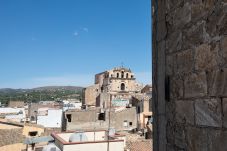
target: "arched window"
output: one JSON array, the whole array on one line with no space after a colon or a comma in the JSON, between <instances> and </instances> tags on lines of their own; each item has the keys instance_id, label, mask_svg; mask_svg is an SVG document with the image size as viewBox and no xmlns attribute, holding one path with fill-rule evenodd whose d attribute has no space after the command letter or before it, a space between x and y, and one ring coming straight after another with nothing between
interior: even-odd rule
<instances>
[{"instance_id":1,"label":"arched window","mask_svg":"<svg viewBox=\"0 0 227 151\"><path fill-rule=\"evenodd\" d=\"M119 78L119 73L117 73L117 78Z\"/></svg>"},{"instance_id":2,"label":"arched window","mask_svg":"<svg viewBox=\"0 0 227 151\"><path fill-rule=\"evenodd\" d=\"M125 89L125 84L123 82L121 85L121 90L124 91Z\"/></svg>"},{"instance_id":3,"label":"arched window","mask_svg":"<svg viewBox=\"0 0 227 151\"><path fill-rule=\"evenodd\" d=\"M128 78L128 72L126 75L126 78Z\"/></svg>"},{"instance_id":4,"label":"arched window","mask_svg":"<svg viewBox=\"0 0 227 151\"><path fill-rule=\"evenodd\" d=\"M124 72L122 70L121 74L121 78L124 78Z\"/></svg>"}]
</instances>

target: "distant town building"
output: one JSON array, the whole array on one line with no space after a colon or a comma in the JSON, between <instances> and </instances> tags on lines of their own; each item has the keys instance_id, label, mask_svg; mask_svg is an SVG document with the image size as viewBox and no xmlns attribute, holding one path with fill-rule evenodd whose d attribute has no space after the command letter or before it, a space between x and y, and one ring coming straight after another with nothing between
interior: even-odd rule
<instances>
[{"instance_id":1,"label":"distant town building","mask_svg":"<svg viewBox=\"0 0 227 151\"><path fill-rule=\"evenodd\" d=\"M51 145L56 149L54 150L68 151L72 151L76 150L81 151L107 151L105 150L114 151L124 151L125 143L125 136L123 135L115 134L114 132L110 133L108 131L102 130L92 130L88 131L79 131L72 133L74 132L56 133L52 133L52 135L51 135L54 139L54 144Z\"/></svg>"},{"instance_id":2,"label":"distant town building","mask_svg":"<svg viewBox=\"0 0 227 151\"><path fill-rule=\"evenodd\" d=\"M42 108L50 108L57 109L61 109L63 108L63 104L62 102L48 101L44 102L46 101L41 101L38 103L30 103L28 106L28 113L27 117L29 118L31 122L36 123L37 121L37 114L39 109Z\"/></svg>"},{"instance_id":3,"label":"distant town building","mask_svg":"<svg viewBox=\"0 0 227 151\"><path fill-rule=\"evenodd\" d=\"M132 130L137 128L137 115L136 108L134 107L129 108L123 107L121 107L109 109L103 110L105 109L94 107L96 108L89 108L85 110L71 110L64 112L63 121L63 129L64 131L81 129L85 130L90 129L107 129L110 127L114 128L118 131L122 131L126 130L127 131Z\"/></svg>"},{"instance_id":4,"label":"distant town building","mask_svg":"<svg viewBox=\"0 0 227 151\"><path fill-rule=\"evenodd\" d=\"M68 100L64 100L63 103L63 111L71 110L76 109L81 109L82 105L82 102L78 101L73 101L69 100L68 102Z\"/></svg>"},{"instance_id":5,"label":"distant town building","mask_svg":"<svg viewBox=\"0 0 227 151\"><path fill-rule=\"evenodd\" d=\"M62 109L45 108L40 108L39 110L38 108L37 119L37 124L40 125L41 125L47 128L61 128L62 124L62 113L63 113Z\"/></svg>"},{"instance_id":6,"label":"distant town building","mask_svg":"<svg viewBox=\"0 0 227 151\"><path fill-rule=\"evenodd\" d=\"M14 121L19 122L23 121L26 117L25 109L23 108L16 108L7 107L3 108L0 108L0 117L4 119L8 119Z\"/></svg>"},{"instance_id":7,"label":"distant town building","mask_svg":"<svg viewBox=\"0 0 227 151\"><path fill-rule=\"evenodd\" d=\"M112 103L113 106L126 106L130 101L133 95L137 93L140 93L141 89L143 88L142 85L137 82L136 81L134 73L129 69L122 67L118 67L120 68L115 68L95 75L95 84L91 86L86 88L84 92L85 93L84 98L85 96L84 101L83 103L90 106L101 106L106 107L110 105L105 104L105 100L101 99L101 94L104 93L108 94Z\"/></svg>"},{"instance_id":8,"label":"distant town building","mask_svg":"<svg viewBox=\"0 0 227 151\"><path fill-rule=\"evenodd\" d=\"M84 99L83 104L87 106L99 107L104 113L99 112L91 113L91 117L89 116L82 118L77 117L77 113L72 113L72 116L75 116L71 122L65 122L69 125L65 126L68 128L78 127L75 125L84 125L80 127L83 127L89 125L89 122L97 127L102 128L107 128L106 124L107 123L99 120L93 121L98 118L95 116L103 114L106 119L109 118L106 113L110 110L110 118L112 123L112 126L118 130L124 130L124 125L131 126L132 129L145 129L147 124L152 120L152 113L150 107L152 95L152 85L146 85L145 87L137 82L134 73L129 69L122 67L118 67L120 68L115 68L95 75L95 84L84 89ZM82 113L89 115L89 112L95 112L86 110ZM129 115L134 115L134 112L136 115L134 116L135 120ZM122 113L120 118L118 111ZM87 119L85 123L84 124L83 120ZM78 124L73 124L75 122Z\"/></svg>"},{"instance_id":9,"label":"distant town building","mask_svg":"<svg viewBox=\"0 0 227 151\"><path fill-rule=\"evenodd\" d=\"M24 101L9 101L8 106L8 107L15 108L20 108L24 107L25 104Z\"/></svg>"}]
</instances>

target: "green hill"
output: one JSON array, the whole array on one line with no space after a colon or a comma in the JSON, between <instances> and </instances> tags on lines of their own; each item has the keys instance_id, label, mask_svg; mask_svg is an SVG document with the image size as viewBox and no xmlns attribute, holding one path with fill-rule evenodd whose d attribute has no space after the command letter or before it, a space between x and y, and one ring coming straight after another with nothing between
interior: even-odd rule
<instances>
[{"instance_id":1,"label":"green hill","mask_svg":"<svg viewBox=\"0 0 227 151\"><path fill-rule=\"evenodd\" d=\"M77 99L81 100L83 87L73 86L47 86L45 87L41 87L30 89L14 89L8 88L0 89L0 102L3 104L7 103L9 100L13 100L28 101L37 102L41 100L42 101L58 100L63 99Z\"/></svg>"}]
</instances>

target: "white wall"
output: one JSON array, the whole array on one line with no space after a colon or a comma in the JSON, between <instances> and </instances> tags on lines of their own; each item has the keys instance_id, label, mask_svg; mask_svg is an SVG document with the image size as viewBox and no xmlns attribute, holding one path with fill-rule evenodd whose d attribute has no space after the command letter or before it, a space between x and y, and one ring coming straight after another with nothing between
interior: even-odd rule
<instances>
[{"instance_id":1,"label":"white wall","mask_svg":"<svg viewBox=\"0 0 227 151\"><path fill-rule=\"evenodd\" d=\"M9 114L5 116L5 119L8 119L19 122L26 117L25 109L23 108L0 108L0 114ZM22 114L18 114L20 113L21 110L22 112Z\"/></svg>"},{"instance_id":2,"label":"white wall","mask_svg":"<svg viewBox=\"0 0 227 151\"><path fill-rule=\"evenodd\" d=\"M66 151L106 151L107 149L108 142L107 144L107 142L104 142L100 143L88 143L84 144L66 145L63 146L63 150ZM124 151L124 143L123 141L121 142L110 142L109 145L109 151Z\"/></svg>"},{"instance_id":3,"label":"white wall","mask_svg":"<svg viewBox=\"0 0 227 151\"><path fill-rule=\"evenodd\" d=\"M62 110L60 109L49 109L48 111L48 115L46 116L37 116L37 124L42 125L45 127L54 128L61 128L62 122Z\"/></svg>"},{"instance_id":4,"label":"white wall","mask_svg":"<svg viewBox=\"0 0 227 151\"><path fill-rule=\"evenodd\" d=\"M95 141L100 141L105 140L106 131L99 131L95 132ZM60 134L56 134L59 136L67 142L69 141L69 137L74 133L62 133ZM94 132L85 132L86 137L87 135L88 141L94 141Z\"/></svg>"}]
</instances>

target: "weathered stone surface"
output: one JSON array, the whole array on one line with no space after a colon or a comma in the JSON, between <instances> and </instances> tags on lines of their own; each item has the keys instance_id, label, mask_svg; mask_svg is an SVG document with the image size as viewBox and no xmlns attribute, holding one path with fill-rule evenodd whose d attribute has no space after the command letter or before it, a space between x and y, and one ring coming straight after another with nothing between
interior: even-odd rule
<instances>
[{"instance_id":1,"label":"weathered stone surface","mask_svg":"<svg viewBox=\"0 0 227 151\"><path fill-rule=\"evenodd\" d=\"M191 21L191 5L189 3L185 3L183 6L183 7L177 9L175 15L174 20L176 27L180 27L179 26L181 27L185 25L186 24Z\"/></svg>"},{"instance_id":2,"label":"weathered stone surface","mask_svg":"<svg viewBox=\"0 0 227 151\"><path fill-rule=\"evenodd\" d=\"M218 27L217 28L219 32L220 35L226 35L227 33L227 25L226 27L227 23L227 12L223 12L224 14L221 18L218 23Z\"/></svg>"},{"instance_id":3,"label":"weathered stone surface","mask_svg":"<svg viewBox=\"0 0 227 151\"><path fill-rule=\"evenodd\" d=\"M188 127L187 130L187 135L186 139L187 143L187 150L190 151L208 151L208 146L207 131L206 129L190 127Z\"/></svg>"},{"instance_id":4,"label":"weathered stone surface","mask_svg":"<svg viewBox=\"0 0 227 151\"><path fill-rule=\"evenodd\" d=\"M199 46L195 49L195 70L198 70L203 71L208 69L212 69L218 66L218 51L217 47L213 48L210 47L212 46L207 44L203 44Z\"/></svg>"},{"instance_id":5,"label":"weathered stone surface","mask_svg":"<svg viewBox=\"0 0 227 151\"><path fill-rule=\"evenodd\" d=\"M227 98L224 98L223 101L222 105L224 106L222 106L223 110L223 127L227 128Z\"/></svg>"},{"instance_id":6,"label":"weathered stone surface","mask_svg":"<svg viewBox=\"0 0 227 151\"><path fill-rule=\"evenodd\" d=\"M207 78L208 80L208 92L209 96L227 96L227 69L224 69L220 70L215 70L211 72L208 72Z\"/></svg>"},{"instance_id":7,"label":"weathered stone surface","mask_svg":"<svg viewBox=\"0 0 227 151\"><path fill-rule=\"evenodd\" d=\"M176 105L175 106L175 101L171 100L170 102L166 102L166 112L170 113L166 115L166 119L168 121L166 122L171 121L175 120L175 111L176 113L175 109Z\"/></svg>"},{"instance_id":8,"label":"weathered stone surface","mask_svg":"<svg viewBox=\"0 0 227 151\"><path fill-rule=\"evenodd\" d=\"M180 52L176 55L176 59L174 64L175 66L174 65L174 70L175 74L187 73L192 72L193 68L193 53L191 49L190 49L188 50L187 50Z\"/></svg>"},{"instance_id":9,"label":"weathered stone surface","mask_svg":"<svg viewBox=\"0 0 227 151\"><path fill-rule=\"evenodd\" d=\"M194 73L186 77L184 81L184 94L185 92L184 97L186 98L190 98L206 96L207 94L207 85L206 76L205 72L200 72L202 73L196 74Z\"/></svg>"},{"instance_id":10,"label":"weathered stone surface","mask_svg":"<svg viewBox=\"0 0 227 151\"><path fill-rule=\"evenodd\" d=\"M22 128L17 128L13 129L0 129L0 146L10 145L11 144L22 143L24 139L23 135L22 134Z\"/></svg>"},{"instance_id":11,"label":"weathered stone surface","mask_svg":"<svg viewBox=\"0 0 227 151\"><path fill-rule=\"evenodd\" d=\"M182 48L185 49L193 48L207 41L208 41L207 35L206 35L205 31L204 27L205 29L205 22L203 21L201 21L196 24L190 27L191 28L186 28L183 33L183 41Z\"/></svg>"},{"instance_id":12,"label":"weathered stone surface","mask_svg":"<svg viewBox=\"0 0 227 151\"><path fill-rule=\"evenodd\" d=\"M222 60L222 64L223 66L227 66L227 36L224 37L223 36L220 42L220 53Z\"/></svg>"},{"instance_id":13,"label":"weathered stone surface","mask_svg":"<svg viewBox=\"0 0 227 151\"><path fill-rule=\"evenodd\" d=\"M166 42L166 46L167 52L171 53L172 52L179 51L182 47L182 33L181 31L178 31L174 32L170 34L168 34L168 38Z\"/></svg>"},{"instance_id":14,"label":"weathered stone surface","mask_svg":"<svg viewBox=\"0 0 227 151\"><path fill-rule=\"evenodd\" d=\"M226 34L227 30L226 31L227 27L225 26L227 22L226 23L227 19L226 12L225 13L224 7L220 1L215 3L218 5L215 5L215 9L210 14L207 18L206 21L206 32L212 37L221 35Z\"/></svg>"},{"instance_id":15,"label":"weathered stone surface","mask_svg":"<svg viewBox=\"0 0 227 151\"><path fill-rule=\"evenodd\" d=\"M180 7L178 7L172 11L168 14L167 15L166 19L168 26L168 28L167 26L169 32L171 32L180 28L182 28L188 23L191 21L191 6L188 1L187 3L180 3L183 4L178 6Z\"/></svg>"},{"instance_id":16,"label":"weathered stone surface","mask_svg":"<svg viewBox=\"0 0 227 151\"><path fill-rule=\"evenodd\" d=\"M158 94L153 92L157 104L155 108L158 110L154 115L159 122L154 129L154 150L161 151L170 151L174 150L179 151L221 151L227 150L226 132L227 124L227 100L222 98L227 98L227 34L227 0L165 0L166 5L158 6L165 15L165 22L167 30L167 34L163 37L166 45L163 48L162 46L156 61L157 56L153 55L153 59L158 70L152 70L155 77L153 80L160 80L163 82L153 82L159 88ZM163 73L170 78L170 101L163 99L165 92ZM153 26L154 31L160 34L164 31L162 27L156 28ZM160 0L159 4L164 3L164 1ZM167 120L167 124L163 125L165 120ZM166 145L166 149L161 147ZM152 1L153 4L158 1ZM163 22L163 14L161 19ZM158 38L156 36L152 38Z\"/></svg>"},{"instance_id":17,"label":"weathered stone surface","mask_svg":"<svg viewBox=\"0 0 227 151\"><path fill-rule=\"evenodd\" d=\"M185 139L186 141L186 137L185 126L183 125L175 125L174 130L174 142L175 146L176 146L181 149L185 149L186 147L186 143Z\"/></svg>"},{"instance_id":18,"label":"weathered stone surface","mask_svg":"<svg viewBox=\"0 0 227 151\"><path fill-rule=\"evenodd\" d=\"M180 123L185 123L194 124L194 108L193 101L176 101L176 121Z\"/></svg>"},{"instance_id":19,"label":"weathered stone surface","mask_svg":"<svg viewBox=\"0 0 227 151\"><path fill-rule=\"evenodd\" d=\"M184 82L183 84L183 79L179 76L175 77L170 78L170 98L173 99L179 98L183 98L183 91L184 85L183 87Z\"/></svg>"},{"instance_id":20,"label":"weathered stone surface","mask_svg":"<svg viewBox=\"0 0 227 151\"><path fill-rule=\"evenodd\" d=\"M195 116L196 124L198 125L205 126L222 127L221 107L221 103L220 99L202 99L200 100L196 100L195 103Z\"/></svg>"},{"instance_id":21,"label":"weathered stone surface","mask_svg":"<svg viewBox=\"0 0 227 151\"><path fill-rule=\"evenodd\" d=\"M207 12L204 11L204 5L202 5L202 0L196 0L192 2L192 20L195 21L196 21L205 15Z\"/></svg>"},{"instance_id":22,"label":"weathered stone surface","mask_svg":"<svg viewBox=\"0 0 227 151\"><path fill-rule=\"evenodd\" d=\"M226 151L227 149L227 142L226 144L227 138L227 131L217 130L212 130L214 129L208 131L208 150L211 151Z\"/></svg>"},{"instance_id":23,"label":"weathered stone surface","mask_svg":"<svg viewBox=\"0 0 227 151\"><path fill-rule=\"evenodd\" d=\"M183 5L185 3L183 1L179 0L166 0L166 7L167 11L170 11L175 9Z\"/></svg>"},{"instance_id":24,"label":"weathered stone surface","mask_svg":"<svg viewBox=\"0 0 227 151\"><path fill-rule=\"evenodd\" d=\"M166 74L168 75L172 75L173 74L174 64L173 64L176 57L175 55L167 55L166 58Z\"/></svg>"},{"instance_id":25,"label":"weathered stone surface","mask_svg":"<svg viewBox=\"0 0 227 151\"><path fill-rule=\"evenodd\" d=\"M215 5L214 6L215 0L205 0L207 1L199 0L192 0L192 20L195 21L199 21L197 20L202 19L206 17L207 17L208 13L212 11Z\"/></svg>"}]
</instances>

